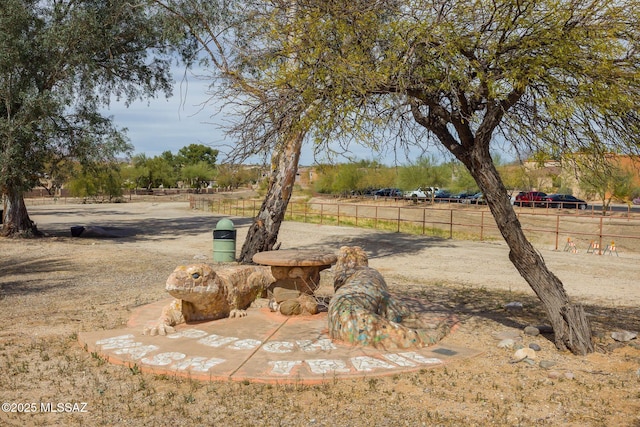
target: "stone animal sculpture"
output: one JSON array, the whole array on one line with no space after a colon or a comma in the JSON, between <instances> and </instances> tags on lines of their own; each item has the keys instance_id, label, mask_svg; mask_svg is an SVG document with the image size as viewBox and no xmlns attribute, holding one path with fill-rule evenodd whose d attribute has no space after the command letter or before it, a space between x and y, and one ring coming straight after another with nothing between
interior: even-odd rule
<instances>
[{"instance_id":1,"label":"stone animal sculpture","mask_svg":"<svg viewBox=\"0 0 640 427\"><path fill-rule=\"evenodd\" d=\"M163 309L160 319L155 323L146 326L143 332L146 335L165 335L174 331L174 326L178 324L199 321L215 320L227 317L246 317L246 310L263 292L274 280L269 267L247 265L225 266L215 270L207 264L195 264L186 266L178 266L167 279L166 286L167 292L177 299Z\"/></svg>"},{"instance_id":2,"label":"stone animal sculpture","mask_svg":"<svg viewBox=\"0 0 640 427\"><path fill-rule=\"evenodd\" d=\"M334 339L354 344L384 349L423 347L437 342L444 334L440 333L435 334L423 328L413 328L406 325L419 326L420 324L415 315L408 310L402 303L391 296L384 278L377 270L369 267L367 255L361 247L344 247L340 249L334 269L334 294L329 304L328 310L329 336Z\"/></svg>"}]
</instances>

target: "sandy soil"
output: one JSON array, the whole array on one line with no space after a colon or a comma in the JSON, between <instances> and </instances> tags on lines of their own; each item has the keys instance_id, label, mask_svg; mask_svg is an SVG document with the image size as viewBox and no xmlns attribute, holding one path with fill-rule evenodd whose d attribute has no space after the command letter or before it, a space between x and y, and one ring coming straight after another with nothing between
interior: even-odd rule
<instances>
[{"instance_id":1,"label":"sandy soil","mask_svg":"<svg viewBox=\"0 0 640 427\"><path fill-rule=\"evenodd\" d=\"M126 322L132 308L164 298L164 280L177 264L212 260L212 230L220 216L188 209L187 202L156 203L140 202L122 204L31 206L30 215L50 237L26 241L0 239L0 365L3 373L0 390L4 402L87 402L87 412L59 414L0 412L0 425L166 425L172 422L197 425L375 425L623 425L640 426L640 350L636 342L618 343L609 338L612 331L622 330L640 331L640 254L622 253L615 257L539 249L552 271L562 280L570 297L586 306L596 335L597 353L583 357L557 352L548 336L529 337L522 334L523 326L545 324L545 316L539 301L509 261L506 244L448 240L353 228L283 223L279 238L282 248L314 248L335 251L342 245L360 245L369 253L371 266L380 270L394 291L406 293L446 305L462 319L457 331L445 339L485 351L482 356L445 369L398 376L316 386L274 386L250 384L203 384L188 380L143 374L110 364L76 346L77 331L115 328ZM510 363L513 351L497 348L496 332L518 332L525 346L533 341L542 347L536 364ZM119 238L70 238L70 226L98 227ZM239 250L250 220L235 217ZM511 301L523 302L524 310L515 312L503 309ZM537 363L541 359L554 362L554 368L542 369Z\"/></svg>"}]
</instances>

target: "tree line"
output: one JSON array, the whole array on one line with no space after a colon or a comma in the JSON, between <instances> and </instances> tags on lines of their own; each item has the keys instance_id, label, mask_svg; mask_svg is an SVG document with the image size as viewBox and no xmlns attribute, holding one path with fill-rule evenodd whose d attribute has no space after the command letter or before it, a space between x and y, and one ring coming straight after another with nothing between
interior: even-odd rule
<instances>
[{"instance_id":1,"label":"tree line","mask_svg":"<svg viewBox=\"0 0 640 427\"><path fill-rule=\"evenodd\" d=\"M225 189L232 189L247 184L254 184L259 181L262 169L255 167L244 167L240 165L217 164L218 150L201 144L191 144L180 149L175 154L170 151L164 151L159 156L150 157L143 153L135 155L128 159L84 166L79 163L68 163L65 169L60 168L47 174L45 179L39 182L52 196L61 188L67 188L71 196L89 199L114 201L121 200L124 195L130 195L140 189L151 190L155 188L177 188L192 189L197 192L204 188L212 186Z\"/></svg>"},{"instance_id":2,"label":"tree line","mask_svg":"<svg viewBox=\"0 0 640 427\"><path fill-rule=\"evenodd\" d=\"M411 190L421 187L436 187L448 190L451 194L464 193L475 193L480 191L477 184L466 168L457 161L438 161L429 157L423 157L406 165L398 166L388 166L375 161L363 160L345 164L321 164L316 167L317 179L314 183L314 190L320 193L339 195L364 194L372 189L395 188L402 190ZM615 156L610 158L606 173L596 169L582 168L577 176L573 161L553 161L554 167L544 167L544 162L536 162L535 155L527 168L517 162L503 162L495 155L497 169L510 195L517 191L539 190L551 193L570 194L601 202L605 211L612 201L629 203L640 196L639 174L631 168L621 167Z\"/></svg>"},{"instance_id":3,"label":"tree line","mask_svg":"<svg viewBox=\"0 0 640 427\"><path fill-rule=\"evenodd\" d=\"M185 188L197 191L207 187L222 189L235 189L245 185L254 185L262 181L264 166L216 164L219 151L199 143L180 148L176 154L166 150L160 156L148 157L145 153L138 154L127 160L103 164L85 168L76 163L67 164L66 171L59 167L40 183L52 195L62 187L68 188L71 196L112 201L134 192L138 189L169 188ZM370 191L385 188L397 188L404 191L433 186L448 190L452 194L462 193L473 194L480 190L468 171L458 161L439 161L432 157L421 157L404 165L389 166L377 161L365 160L337 164L321 163L314 167L317 178L313 181L312 190L318 193L336 195L365 194ZM640 186L636 185L635 171L620 166L613 156L610 160L611 164L607 173L585 168L577 179L569 161L564 168L545 168L543 162L532 161L533 166L527 169L516 162L502 162L499 156L495 156L497 168L511 195L516 191L537 189L549 193L572 194L577 190L580 196L601 202L605 211L612 201L628 203L640 196Z\"/></svg>"}]
</instances>

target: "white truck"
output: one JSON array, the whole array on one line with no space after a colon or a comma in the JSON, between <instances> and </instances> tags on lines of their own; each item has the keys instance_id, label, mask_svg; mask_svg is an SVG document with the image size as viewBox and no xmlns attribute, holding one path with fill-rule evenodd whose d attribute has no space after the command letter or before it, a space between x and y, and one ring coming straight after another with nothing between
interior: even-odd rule
<instances>
[{"instance_id":1,"label":"white truck","mask_svg":"<svg viewBox=\"0 0 640 427\"><path fill-rule=\"evenodd\" d=\"M437 187L420 187L417 189L404 192L404 198L406 199L415 201L431 199L434 195L440 189Z\"/></svg>"}]
</instances>

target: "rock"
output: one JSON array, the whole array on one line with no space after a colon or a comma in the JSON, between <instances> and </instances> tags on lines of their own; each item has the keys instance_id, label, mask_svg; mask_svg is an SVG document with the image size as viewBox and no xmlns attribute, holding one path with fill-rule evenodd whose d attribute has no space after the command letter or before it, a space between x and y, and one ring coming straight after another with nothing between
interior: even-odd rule
<instances>
[{"instance_id":1,"label":"rock","mask_svg":"<svg viewBox=\"0 0 640 427\"><path fill-rule=\"evenodd\" d=\"M529 359L535 359L536 357L535 351L529 348L523 348L516 351L513 356L512 361L513 362L515 363L523 360L528 358Z\"/></svg>"},{"instance_id":2,"label":"rock","mask_svg":"<svg viewBox=\"0 0 640 427\"><path fill-rule=\"evenodd\" d=\"M533 326L528 326L524 328L524 333L529 336L537 336L540 334L540 330L537 328Z\"/></svg>"},{"instance_id":3,"label":"rock","mask_svg":"<svg viewBox=\"0 0 640 427\"><path fill-rule=\"evenodd\" d=\"M504 307L505 309L510 310L518 311L523 309L523 304L520 302L508 302Z\"/></svg>"},{"instance_id":4,"label":"rock","mask_svg":"<svg viewBox=\"0 0 640 427\"><path fill-rule=\"evenodd\" d=\"M548 374L548 378L553 379L557 379L561 377L561 373L557 371L550 371Z\"/></svg>"},{"instance_id":5,"label":"rock","mask_svg":"<svg viewBox=\"0 0 640 427\"><path fill-rule=\"evenodd\" d=\"M289 289L282 287L274 287L273 292L273 297L277 303L281 303L286 300L294 300L300 296L301 292L298 290Z\"/></svg>"},{"instance_id":6,"label":"rock","mask_svg":"<svg viewBox=\"0 0 640 427\"><path fill-rule=\"evenodd\" d=\"M279 309L281 314L289 316L293 315L297 315L301 314L302 310L300 303L297 299L293 299L289 300L286 300L280 303Z\"/></svg>"},{"instance_id":7,"label":"rock","mask_svg":"<svg viewBox=\"0 0 640 427\"><path fill-rule=\"evenodd\" d=\"M515 342L514 340L510 338L507 338L502 340L497 344L498 348L505 348L510 349L514 347Z\"/></svg>"},{"instance_id":8,"label":"rock","mask_svg":"<svg viewBox=\"0 0 640 427\"><path fill-rule=\"evenodd\" d=\"M279 311L279 304L274 300L276 299L272 299L270 300L269 301L268 306L271 312L275 312Z\"/></svg>"},{"instance_id":9,"label":"rock","mask_svg":"<svg viewBox=\"0 0 640 427\"><path fill-rule=\"evenodd\" d=\"M302 294L298 299L301 309L301 314L308 314L313 315L318 313L318 305L317 301L312 295Z\"/></svg>"},{"instance_id":10,"label":"rock","mask_svg":"<svg viewBox=\"0 0 640 427\"><path fill-rule=\"evenodd\" d=\"M609 351L610 352L620 348L626 347L628 344L625 342L621 342L616 341L609 343L606 347L607 351Z\"/></svg>"},{"instance_id":11,"label":"rock","mask_svg":"<svg viewBox=\"0 0 640 427\"><path fill-rule=\"evenodd\" d=\"M568 379L572 380L570 379L575 379L575 375L571 372L567 372L564 374L564 378Z\"/></svg>"},{"instance_id":12,"label":"rock","mask_svg":"<svg viewBox=\"0 0 640 427\"><path fill-rule=\"evenodd\" d=\"M515 341L516 339L520 339L520 334L518 331L514 330L508 330L510 331L505 331L497 332L493 333L493 337L496 339L501 340L508 339L512 339Z\"/></svg>"},{"instance_id":13,"label":"rock","mask_svg":"<svg viewBox=\"0 0 640 427\"><path fill-rule=\"evenodd\" d=\"M279 310L281 314L289 316L296 315L312 315L318 313L318 305L316 300L312 295L302 294L294 299L288 299L279 303Z\"/></svg>"},{"instance_id":14,"label":"rock","mask_svg":"<svg viewBox=\"0 0 640 427\"><path fill-rule=\"evenodd\" d=\"M539 364L540 367L544 369L548 369L556 365L556 362L547 360L541 360Z\"/></svg>"},{"instance_id":15,"label":"rock","mask_svg":"<svg viewBox=\"0 0 640 427\"><path fill-rule=\"evenodd\" d=\"M617 331L611 333L611 338L612 338L616 341L623 342L627 342L632 340L636 338L637 337L637 333L628 331Z\"/></svg>"},{"instance_id":16,"label":"rock","mask_svg":"<svg viewBox=\"0 0 640 427\"><path fill-rule=\"evenodd\" d=\"M541 347L538 344L534 343L530 343L529 345L529 349L530 348L537 352L540 351L541 351Z\"/></svg>"}]
</instances>

